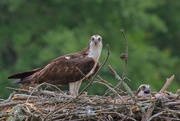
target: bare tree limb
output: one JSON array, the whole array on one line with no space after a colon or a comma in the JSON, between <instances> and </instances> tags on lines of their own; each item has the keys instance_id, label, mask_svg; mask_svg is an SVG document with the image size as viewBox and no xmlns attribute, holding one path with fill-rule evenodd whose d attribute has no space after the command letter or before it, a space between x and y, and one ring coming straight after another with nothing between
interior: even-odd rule
<instances>
[{"instance_id":1,"label":"bare tree limb","mask_svg":"<svg viewBox=\"0 0 180 121\"><path fill-rule=\"evenodd\" d=\"M124 38L125 43L126 45L126 49L125 53L121 54L120 58L124 60L125 61L125 65L124 70L122 76L122 81L124 81L125 76L126 78L126 74L128 63L128 44L126 36L124 32L124 29L120 29L121 32Z\"/></svg>"}]
</instances>

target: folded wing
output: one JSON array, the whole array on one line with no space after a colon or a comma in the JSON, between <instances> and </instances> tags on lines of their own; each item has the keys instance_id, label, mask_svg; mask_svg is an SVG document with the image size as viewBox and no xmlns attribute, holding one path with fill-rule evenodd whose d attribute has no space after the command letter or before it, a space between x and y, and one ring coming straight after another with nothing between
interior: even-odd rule
<instances>
[{"instance_id":1,"label":"folded wing","mask_svg":"<svg viewBox=\"0 0 180 121\"><path fill-rule=\"evenodd\" d=\"M50 62L49 64L42 68L38 68L31 71L19 73L8 77L10 79L14 78L17 79L19 79L14 82L17 83L21 84L28 83L33 83L37 84L45 82L57 85L62 85L67 84L71 82L75 82L80 80L81 79L87 74L90 72L93 67L95 62L93 59L94 58L79 56L77 57L69 55L67 56L63 56L56 59ZM99 64L98 64L95 70L96 71L98 70L99 66Z\"/></svg>"}]
</instances>

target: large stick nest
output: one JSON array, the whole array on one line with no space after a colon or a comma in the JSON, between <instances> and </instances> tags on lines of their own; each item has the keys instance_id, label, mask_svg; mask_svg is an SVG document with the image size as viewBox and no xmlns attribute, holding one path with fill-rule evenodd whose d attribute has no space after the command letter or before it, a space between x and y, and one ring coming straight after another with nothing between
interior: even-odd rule
<instances>
[{"instance_id":1,"label":"large stick nest","mask_svg":"<svg viewBox=\"0 0 180 121\"><path fill-rule=\"evenodd\" d=\"M124 71L121 78L110 65L108 67L115 77L119 82L118 84L114 86L107 81L98 76L96 72L95 76L90 80L89 79L89 84L81 91L77 97L73 97L62 91L54 85L48 84L41 84L37 87L27 90L19 88L7 88L14 91L7 100L2 100L0 103L0 120L5 121L43 121L70 120L92 120L107 121L118 120L137 121L141 120L142 121L167 121L180 121L180 90L178 90L176 94L171 93L166 91L167 88L174 79L174 75L167 79L167 81L159 92L151 92L151 97L147 96L140 98L135 95L137 91L132 91L125 82L124 80L128 78L124 75L126 75L128 56L128 46L127 42L126 37L123 30L121 30L126 44L126 52L121 55L121 59L125 61ZM106 86L108 89L103 96L91 95L87 95L85 92L86 89L94 83L98 83ZM107 57L105 61L100 68L101 69L104 65L108 59L110 52L108 45L108 53ZM121 90L120 86L124 86L125 91ZM94 78L97 76L98 78Z\"/></svg>"},{"instance_id":2,"label":"large stick nest","mask_svg":"<svg viewBox=\"0 0 180 121\"><path fill-rule=\"evenodd\" d=\"M116 94L112 93L107 96L88 95L84 93L76 98L66 94L53 86L48 84L42 84L48 86L44 89L40 88L36 88L31 90L27 90L16 88L7 88L15 91L7 99L0 103L0 120L14 121L18 120L18 121L51 120L109 120L126 120L130 121L143 120L172 120L177 121L175 120L180 120L180 96L177 94L173 94L168 92L158 93L153 92L151 97L139 98L135 97L135 100L127 93L122 96L116 96L122 94L122 92ZM48 89L51 88L51 91Z\"/></svg>"}]
</instances>

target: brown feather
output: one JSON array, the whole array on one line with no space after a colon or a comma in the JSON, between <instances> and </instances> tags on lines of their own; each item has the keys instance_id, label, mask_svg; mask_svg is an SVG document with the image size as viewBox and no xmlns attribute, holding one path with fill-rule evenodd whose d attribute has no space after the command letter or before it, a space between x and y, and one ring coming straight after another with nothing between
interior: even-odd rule
<instances>
[{"instance_id":1,"label":"brown feather","mask_svg":"<svg viewBox=\"0 0 180 121\"><path fill-rule=\"evenodd\" d=\"M94 58L86 57L88 53L88 51L87 53L88 48L86 48L81 51L82 52L77 53L69 54L62 56L51 61L49 64L42 68L39 68L29 71L15 74L8 77L10 79L16 78L17 79L19 78L20 79L15 81L15 83L23 84L28 83L33 83L37 84L45 82L58 85L62 85L67 84L71 82L75 82L78 81L84 77L84 75L88 74L94 66L95 62L93 59ZM96 67L95 71L97 71L99 67L99 63ZM80 73L78 69L80 69L83 73L84 74ZM93 75L95 73L94 71Z\"/></svg>"},{"instance_id":2,"label":"brown feather","mask_svg":"<svg viewBox=\"0 0 180 121\"><path fill-rule=\"evenodd\" d=\"M15 79L24 78L33 74L38 71L39 71L44 67L35 69L25 72L17 73L12 75L7 78L9 79Z\"/></svg>"},{"instance_id":3,"label":"brown feather","mask_svg":"<svg viewBox=\"0 0 180 121\"><path fill-rule=\"evenodd\" d=\"M92 58L86 57L82 59L83 58L78 59L80 58L67 59L63 57L62 57L53 61L45 67L40 71L36 73L33 74L31 80L34 83L41 83L45 82L54 84L58 85L62 85L67 84L71 82L75 82L78 81L84 77L84 75L88 74L91 70L93 67L95 62L94 61ZM82 74L80 73L78 69L79 69L84 73Z\"/></svg>"}]
</instances>

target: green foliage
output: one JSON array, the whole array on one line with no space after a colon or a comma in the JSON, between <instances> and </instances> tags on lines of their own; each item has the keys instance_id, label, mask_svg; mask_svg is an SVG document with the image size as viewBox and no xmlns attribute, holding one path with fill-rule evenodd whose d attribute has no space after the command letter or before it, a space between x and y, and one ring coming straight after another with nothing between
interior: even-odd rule
<instances>
[{"instance_id":1,"label":"green foliage","mask_svg":"<svg viewBox=\"0 0 180 121\"><path fill-rule=\"evenodd\" d=\"M99 74L102 77L114 85L118 83L109 70L107 66L110 64L117 71L119 75L122 75L124 66L124 62L119 57L125 50L125 44L122 35L119 30L121 27L125 29L129 45L129 59L127 73L127 77L131 79L131 82L127 82L133 90L136 90L140 84L145 83L150 84L153 90L156 91L160 90L167 78L174 74L175 74L175 80L170 87L170 90L174 92L179 88L178 84L180 81L178 76L180 72L179 53L178 49L180 44L178 39L180 34L179 33L179 7L180 1L176 1L136 0L107 1L97 0L89 0L77 2L76 1L56 0L45 1L39 0L0 0L0 7L1 8L0 15L0 70L1 68L0 76L1 89L0 87L1 98L6 97L10 94L5 87L10 86L14 86L11 80L7 80L7 76L13 73L24 71L46 65L51 60L61 55L78 51L87 46L90 36L94 34L100 34L103 38L104 47L100 61L103 62L107 54L106 44L109 44L111 49L111 53L108 61ZM106 88L97 84L90 87L88 90L90 94L103 94ZM82 89L87 83L86 81L81 88Z\"/></svg>"}]
</instances>

